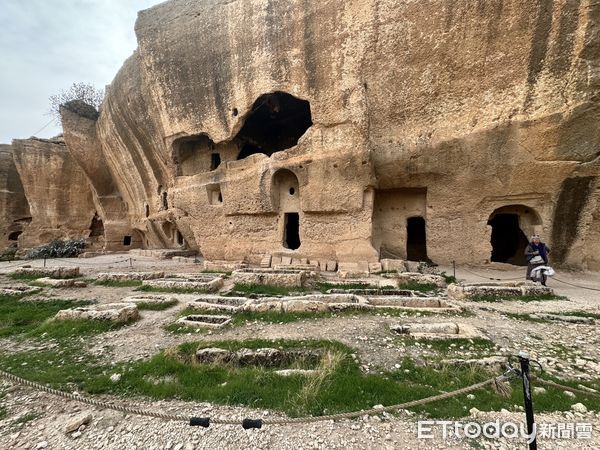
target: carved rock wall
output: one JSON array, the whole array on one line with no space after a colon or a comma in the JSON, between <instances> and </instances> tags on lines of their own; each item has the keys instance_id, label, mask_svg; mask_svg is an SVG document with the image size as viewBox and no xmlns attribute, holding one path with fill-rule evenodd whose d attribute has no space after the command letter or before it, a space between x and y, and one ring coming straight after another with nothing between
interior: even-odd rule
<instances>
[{"instance_id":1,"label":"carved rock wall","mask_svg":"<svg viewBox=\"0 0 600 450\"><path fill-rule=\"evenodd\" d=\"M91 234L90 226L96 210L86 176L67 150L65 143L60 140L48 140L33 138L25 140L14 140L12 145L15 165L22 183L25 195L29 204L32 220L19 238L19 247L28 248L47 243L54 239L73 239L86 238Z\"/></svg>"},{"instance_id":2,"label":"carved rock wall","mask_svg":"<svg viewBox=\"0 0 600 450\"><path fill-rule=\"evenodd\" d=\"M128 208L130 222L146 247L178 246L181 239L210 259L258 260L262 254L292 254L296 257L375 261L383 247L403 252L408 234L403 224L411 213L424 218L427 254L435 262L483 262L490 259L495 231L487 222L498 215L515 217L523 233L539 232L557 252L557 262L582 267L597 267L600 242L586 239L598 231L597 181L600 140L598 94L600 90L599 3L566 0L475 2L468 0L395 1L391 0L309 1L171 0L139 13L136 29L139 47L111 84L96 129L104 157ZM274 100L276 93L285 93L310 104L310 127L289 149L237 158L265 136L249 134L248 123L280 116L285 105ZM283 210L280 176L291 171L295 211ZM416 211L400 210L413 200L401 196L412 189L425 194ZM385 214L373 210L381 202L389 207ZM287 241L297 231L300 248ZM270 127L285 130L288 124L281 121ZM298 122L304 119L292 114L285 120Z\"/></svg>"},{"instance_id":3,"label":"carved rock wall","mask_svg":"<svg viewBox=\"0 0 600 450\"><path fill-rule=\"evenodd\" d=\"M18 239L20 235L27 226L31 220L28 202L25 197L24 190L13 160L12 147L9 145L0 145L0 248L17 245Z\"/></svg>"}]
</instances>

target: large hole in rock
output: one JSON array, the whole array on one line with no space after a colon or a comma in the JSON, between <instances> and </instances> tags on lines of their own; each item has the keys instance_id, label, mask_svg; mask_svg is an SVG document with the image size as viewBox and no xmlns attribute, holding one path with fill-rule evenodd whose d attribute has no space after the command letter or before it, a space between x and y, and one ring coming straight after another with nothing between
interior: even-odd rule
<instances>
[{"instance_id":1,"label":"large hole in rock","mask_svg":"<svg viewBox=\"0 0 600 450\"><path fill-rule=\"evenodd\" d=\"M13 231L15 232L11 232L8 236L8 240L11 241L18 241L18 237L22 234L22 231Z\"/></svg>"},{"instance_id":2,"label":"large hole in rock","mask_svg":"<svg viewBox=\"0 0 600 450\"><path fill-rule=\"evenodd\" d=\"M104 236L104 229L103 222L96 212L93 217L91 222L90 229L90 233L89 238Z\"/></svg>"},{"instance_id":3,"label":"large hole in rock","mask_svg":"<svg viewBox=\"0 0 600 450\"><path fill-rule=\"evenodd\" d=\"M295 146L300 138L312 124L310 105L308 101L299 99L282 91L269 94L265 94L257 99L247 117L243 127L237 135L237 139L244 143L237 159L239 160L256 153L262 153L269 156L276 152L284 150Z\"/></svg>"}]
</instances>

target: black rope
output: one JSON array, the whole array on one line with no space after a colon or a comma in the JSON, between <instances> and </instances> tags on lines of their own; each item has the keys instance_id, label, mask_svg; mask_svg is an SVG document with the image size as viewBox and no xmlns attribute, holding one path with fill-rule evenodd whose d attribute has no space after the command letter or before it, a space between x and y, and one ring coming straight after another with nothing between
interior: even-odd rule
<instances>
[{"instance_id":1,"label":"black rope","mask_svg":"<svg viewBox=\"0 0 600 450\"><path fill-rule=\"evenodd\" d=\"M600 289L596 288L588 287L575 284L564 281L559 279L555 277L553 277L553 279L559 282L575 287L583 289L595 291L599 291L600 293Z\"/></svg>"}]
</instances>

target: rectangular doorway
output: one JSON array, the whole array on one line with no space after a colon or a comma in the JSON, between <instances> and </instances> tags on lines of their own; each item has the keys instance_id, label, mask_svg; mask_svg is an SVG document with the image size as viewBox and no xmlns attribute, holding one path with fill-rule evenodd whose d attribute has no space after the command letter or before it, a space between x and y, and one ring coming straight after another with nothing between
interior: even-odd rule
<instances>
[{"instance_id":1,"label":"rectangular doorway","mask_svg":"<svg viewBox=\"0 0 600 450\"><path fill-rule=\"evenodd\" d=\"M294 250L300 247L301 243L299 233L299 213L284 213L284 236L283 243L284 247L290 249Z\"/></svg>"}]
</instances>

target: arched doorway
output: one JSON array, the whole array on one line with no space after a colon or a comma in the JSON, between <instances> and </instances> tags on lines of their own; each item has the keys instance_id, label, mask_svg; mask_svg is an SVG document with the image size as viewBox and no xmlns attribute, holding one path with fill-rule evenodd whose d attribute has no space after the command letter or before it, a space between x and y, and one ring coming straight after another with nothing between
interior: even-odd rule
<instances>
[{"instance_id":1,"label":"arched doorway","mask_svg":"<svg viewBox=\"0 0 600 450\"><path fill-rule=\"evenodd\" d=\"M522 266L528 265L524 253L525 249L529 241L528 236L534 233L537 226L541 225L541 219L538 213L534 210L524 205L510 205L496 209L490 216L487 224L492 227L491 239L492 251L490 260L493 262L499 262Z\"/></svg>"},{"instance_id":2,"label":"arched doorway","mask_svg":"<svg viewBox=\"0 0 600 450\"><path fill-rule=\"evenodd\" d=\"M283 247L293 250L297 249L301 246L300 229L301 216L300 213L300 192L298 178L293 172L287 169L281 169L273 175L272 188L272 198L274 209L279 212L280 216L282 240Z\"/></svg>"}]
</instances>

